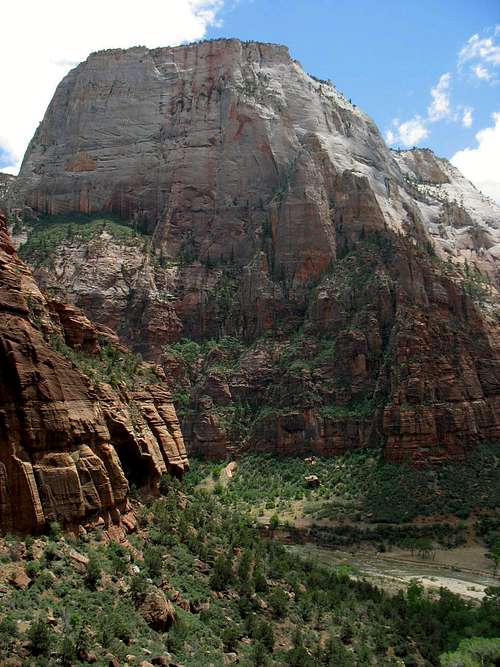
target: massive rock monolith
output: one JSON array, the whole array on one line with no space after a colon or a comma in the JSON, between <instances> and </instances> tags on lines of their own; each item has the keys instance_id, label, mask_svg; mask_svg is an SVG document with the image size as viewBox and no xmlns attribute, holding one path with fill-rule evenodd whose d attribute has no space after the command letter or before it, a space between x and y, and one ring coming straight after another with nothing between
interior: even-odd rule
<instances>
[{"instance_id":1,"label":"massive rock monolith","mask_svg":"<svg viewBox=\"0 0 500 667\"><path fill-rule=\"evenodd\" d=\"M113 327L126 343L162 364L174 381L184 434L191 451L209 456L244 447L282 453L318 452L326 455L366 446L382 446L387 458L418 463L461 457L480 440L500 437L498 301L500 241L500 208L477 191L450 163L425 150L390 152L372 120L328 82L309 76L283 46L220 40L172 48L113 50L93 54L63 79L28 149L16 185L21 202L43 217L17 239L41 286L82 308L93 321ZM135 237L123 236L112 224L51 234L77 213L98 217L114 214L135 230ZM170 344L185 337L201 345L195 356Z\"/></svg>"}]
</instances>

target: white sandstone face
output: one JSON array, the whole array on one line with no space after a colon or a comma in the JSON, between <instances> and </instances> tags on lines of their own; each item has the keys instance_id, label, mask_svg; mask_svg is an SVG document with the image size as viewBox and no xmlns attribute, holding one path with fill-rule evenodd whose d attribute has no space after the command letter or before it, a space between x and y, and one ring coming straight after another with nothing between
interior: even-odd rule
<instances>
[{"instance_id":1,"label":"white sandstone face","mask_svg":"<svg viewBox=\"0 0 500 667\"><path fill-rule=\"evenodd\" d=\"M500 284L500 209L471 185L454 167L427 150L396 152L389 150L374 122L331 85L309 76L283 46L222 40L172 48L113 50L94 53L62 80L26 154L16 186L29 206L46 213L111 210L127 218L137 216L145 220L153 233L154 251L175 260L191 241L200 260L233 257L240 265L252 267L262 247L262 225L271 224L275 259L294 285L318 276L336 255L340 233L351 238L363 231L390 229L435 246L438 256L474 265L496 285Z\"/></svg>"},{"instance_id":2,"label":"white sandstone face","mask_svg":"<svg viewBox=\"0 0 500 667\"><path fill-rule=\"evenodd\" d=\"M444 257L450 257L462 262L466 260L474 265L498 285L500 268L498 262L500 258L500 208L493 200L479 192L448 160L435 156L430 150L413 150L409 151L394 152L394 157L406 179L416 191L415 202L426 224L426 228Z\"/></svg>"}]
</instances>

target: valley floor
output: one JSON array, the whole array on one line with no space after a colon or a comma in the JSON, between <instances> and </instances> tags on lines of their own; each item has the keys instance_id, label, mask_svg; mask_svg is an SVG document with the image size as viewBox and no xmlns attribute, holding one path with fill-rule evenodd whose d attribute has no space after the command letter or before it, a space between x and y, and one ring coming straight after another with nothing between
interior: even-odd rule
<instances>
[{"instance_id":1,"label":"valley floor","mask_svg":"<svg viewBox=\"0 0 500 667\"><path fill-rule=\"evenodd\" d=\"M448 550L436 550L432 560L415 559L405 550L395 549L389 554L381 554L367 549L348 552L337 550L326 549L310 544L304 545L288 545L288 550L302 557L315 559L320 565L335 568L347 568L351 576L368 580L390 592L405 590L410 582L415 580L426 589L434 592L442 587L464 598L479 600L484 597L486 588L500 585L500 579L494 576L491 569L491 562L485 558L485 549L480 546L464 547ZM485 567L479 570L473 569L477 563Z\"/></svg>"},{"instance_id":2,"label":"valley floor","mask_svg":"<svg viewBox=\"0 0 500 667\"><path fill-rule=\"evenodd\" d=\"M248 506L246 510L254 516L258 524L274 538L283 542L291 552L304 558L312 558L321 565L335 569L344 568L352 576L368 580L390 592L405 590L411 581L416 581L429 591L437 591L441 586L453 593L470 600L479 600L483 598L488 587L500 585L495 565L489 554L488 545L476 533L476 527L481 526L481 508L475 508L467 518L461 519L454 515L414 517L412 521L394 524L401 532L392 536L388 543L369 539L371 532L378 529L371 523L361 519L358 509L363 506L363 498L355 496L346 488L325 497L321 476L329 476L331 468L343 471L343 479L350 479L349 486L359 491L364 477L363 467L373 468L371 458L353 457L358 469L351 470L353 461L348 457L327 462L315 459L295 460L259 461L259 457L244 458L241 466L237 461L212 466L212 473L199 483L199 487L231 496L231 483L245 485L244 497L257 488L263 491L253 506ZM322 528L332 533L338 531L345 532L346 526L351 533L354 543L343 548L324 547L314 542L314 531ZM441 523L449 527L446 546L434 539L434 525ZM430 549L418 553L418 539L431 540ZM307 479L310 472L316 472L318 487L308 488ZM302 484L305 491L303 496L299 490L293 495L287 485ZM391 493L386 498L387 508L383 504L377 510L384 515L391 503ZM424 536L411 541L405 534L411 535L414 528ZM258 482L253 473L260 470L265 479ZM435 486L435 471L430 471L429 478ZM493 485L492 496L496 501L496 490ZM497 522L490 518L496 532ZM393 488L393 495L398 495L398 488ZM454 496L452 503L461 499ZM208 464L196 463L202 468ZM414 473L422 479L422 473ZM287 499L284 503L281 494Z\"/></svg>"},{"instance_id":3,"label":"valley floor","mask_svg":"<svg viewBox=\"0 0 500 667\"><path fill-rule=\"evenodd\" d=\"M237 462L205 463L194 460L182 483L164 476L158 498L136 496L133 502L138 524L127 534L106 526L76 535L64 534L55 522L49 534L22 539L11 535L0 539L0 664L12 667L78 667L92 663L100 667L158 666L213 667L236 664L246 667L441 667L482 664L473 656L491 656L481 663L489 667L500 655L500 587L493 573L493 560L484 558L485 550L494 547L500 519L494 507L495 489L487 487L488 476L498 460L495 448L483 452L483 497L489 498L481 512L472 508L467 518L451 520L450 504L461 502L457 489L468 489L465 469L432 472L432 488L440 492L436 501L426 490L427 507L439 507L447 522L413 516L425 496L409 499L396 485L399 478L405 485L425 482L425 474L404 477L367 453L330 461L275 460L269 457L247 456ZM303 474L313 466L317 478L312 489ZM382 496L372 484L374 478L378 484L389 481ZM389 512L401 522L383 523ZM297 529L291 520L308 520ZM293 512L284 522L291 501ZM460 485L449 482L459 476Z\"/></svg>"}]
</instances>

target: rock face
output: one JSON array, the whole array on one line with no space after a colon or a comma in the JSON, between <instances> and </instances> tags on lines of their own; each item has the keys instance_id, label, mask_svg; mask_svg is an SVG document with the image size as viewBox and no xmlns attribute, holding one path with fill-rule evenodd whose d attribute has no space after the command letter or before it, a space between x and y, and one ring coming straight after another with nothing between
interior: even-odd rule
<instances>
[{"instance_id":1,"label":"rock face","mask_svg":"<svg viewBox=\"0 0 500 667\"><path fill-rule=\"evenodd\" d=\"M140 614L151 627L159 632L166 632L175 620L175 610L172 604L161 590L157 588L151 588L148 592L145 599L139 607Z\"/></svg>"},{"instance_id":2,"label":"rock face","mask_svg":"<svg viewBox=\"0 0 500 667\"><path fill-rule=\"evenodd\" d=\"M0 202L5 203L3 202L8 202L11 192L15 183L16 177L12 175L0 172Z\"/></svg>"},{"instance_id":3,"label":"rock face","mask_svg":"<svg viewBox=\"0 0 500 667\"><path fill-rule=\"evenodd\" d=\"M449 163L424 150L390 152L373 122L329 83L308 76L283 46L223 40L173 48L114 50L93 54L62 81L27 151L16 187L20 206L26 205L45 216L20 233L21 250L41 285L84 310L90 319L115 329L123 341L162 364L175 383L175 396L189 450L202 455L220 455L238 446L286 454L312 452L328 455L364 446L383 446L387 458L418 463L460 457L479 440L500 437L500 376L498 312L500 209L480 194ZM61 232L75 213L88 214L88 231L97 215L117 215L136 232L133 238L103 225L93 234Z\"/></svg>"},{"instance_id":4,"label":"rock face","mask_svg":"<svg viewBox=\"0 0 500 667\"><path fill-rule=\"evenodd\" d=\"M90 379L93 363L98 367L108 358L107 376L111 382L115 372L122 369L131 355L117 343L116 336L109 331L96 329L82 313L61 303L46 301L33 280L28 269L18 258L8 236L4 217L0 215L0 531L38 531L55 519L68 527L79 524L120 523L121 515L129 511L127 496L130 484L155 488L163 472L181 474L187 465L185 448L170 393L161 382L161 370L155 384L141 383L141 372L152 374L154 368L143 369L137 367L125 378L109 384ZM138 383L133 389L127 384L126 379ZM89 367L86 374L80 369Z\"/></svg>"},{"instance_id":5,"label":"rock face","mask_svg":"<svg viewBox=\"0 0 500 667\"><path fill-rule=\"evenodd\" d=\"M448 161L437 157L428 149L407 151L395 151L393 155L414 194L415 204L423 218L427 221L426 229L445 259L452 259L472 264L496 286L500 285L500 208L483 195Z\"/></svg>"}]
</instances>

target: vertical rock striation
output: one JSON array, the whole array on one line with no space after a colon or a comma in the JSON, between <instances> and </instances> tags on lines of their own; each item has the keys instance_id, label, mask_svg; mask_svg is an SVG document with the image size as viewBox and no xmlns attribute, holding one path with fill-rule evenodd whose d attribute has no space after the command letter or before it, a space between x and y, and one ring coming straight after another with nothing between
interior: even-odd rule
<instances>
[{"instance_id":1,"label":"vertical rock striation","mask_svg":"<svg viewBox=\"0 0 500 667\"><path fill-rule=\"evenodd\" d=\"M67 526L105 522L120 523L121 516L129 511L127 496L131 484L155 488L161 475L167 472L180 475L187 465L184 444L170 394L157 377L157 383L134 391L119 383L115 386L91 381L71 360L57 350L92 360L102 347L118 340L109 332L96 330L81 312L59 303L47 303L24 264L18 258L7 233L5 218L0 216L0 530L5 531L38 531L55 519ZM115 354L128 354L120 345Z\"/></svg>"},{"instance_id":2,"label":"vertical rock striation","mask_svg":"<svg viewBox=\"0 0 500 667\"><path fill-rule=\"evenodd\" d=\"M387 458L421 463L459 457L481 439L500 437L498 300L500 243L500 208L476 191L449 163L424 150L391 152L370 118L327 82L308 76L283 46L221 40L172 48L113 50L93 54L63 79L27 152L15 187L22 202L46 218L31 224L27 242L21 247L40 284L84 310L93 321L114 328L123 340L176 375L176 403L183 408L183 429L192 452L217 455L242 446L285 453L313 451L328 455L362 446L383 446ZM100 228L99 233L69 239L66 232L49 243L43 229L80 212L94 217L103 212L120 216L140 234L132 242ZM194 364L168 344L186 337L202 344ZM238 353L227 354L227 339L239 341Z\"/></svg>"}]
</instances>

